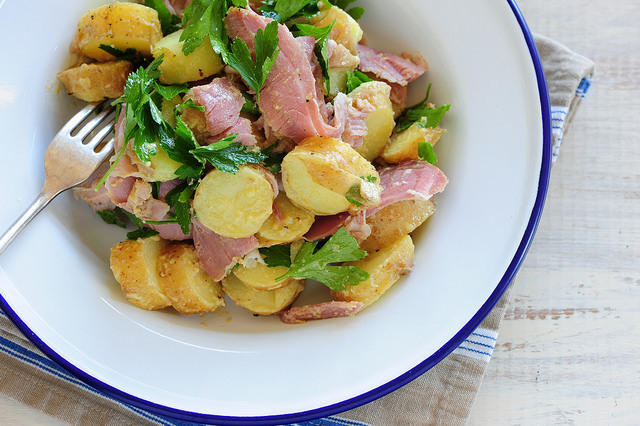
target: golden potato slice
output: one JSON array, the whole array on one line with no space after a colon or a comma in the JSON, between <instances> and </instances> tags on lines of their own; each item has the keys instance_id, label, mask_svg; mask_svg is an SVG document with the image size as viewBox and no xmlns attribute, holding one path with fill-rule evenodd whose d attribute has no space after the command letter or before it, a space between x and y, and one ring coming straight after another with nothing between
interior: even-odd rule
<instances>
[{"instance_id":1,"label":"golden potato slice","mask_svg":"<svg viewBox=\"0 0 640 426\"><path fill-rule=\"evenodd\" d=\"M221 235L234 238L245 238L255 234L271 214L274 197L274 190L266 175L267 171L258 166L243 165L239 167L239 171L234 174L222 172L216 169L208 173L199 185L194 196L193 207L200 222L209 229Z\"/></svg>"},{"instance_id":2,"label":"golden potato slice","mask_svg":"<svg viewBox=\"0 0 640 426\"><path fill-rule=\"evenodd\" d=\"M388 144L384 149L381 155L382 158L389 163L397 163L414 159L418 159L418 150L420 142L424 141L429 143L435 145L446 131L438 125L434 128L429 127L425 128L421 127L418 123L414 123L413 125L403 132L393 134Z\"/></svg>"},{"instance_id":3,"label":"golden potato slice","mask_svg":"<svg viewBox=\"0 0 640 426\"><path fill-rule=\"evenodd\" d=\"M377 251L389 245L401 237L412 232L436 211L436 206L434 200L403 200L392 204L380 210L366 220L371 229L371 235L359 245L360 247L370 253Z\"/></svg>"},{"instance_id":4,"label":"golden potato slice","mask_svg":"<svg viewBox=\"0 0 640 426\"><path fill-rule=\"evenodd\" d=\"M116 280L120 285L127 301L142 309L151 310L161 309L171 305L171 301L164 293L158 282L157 263L159 253L168 245L167 241L157 237L119 242L112 247L110 255L110 266Z\"/></svg>"},{"instance_id":5,"label":"golden potato slice","mask_svg":"<svg viewBox=\"0 0 640 426\"><path fill-rule=\"evenodd\" d=\"M222 280L222 286L226 294L233 300L235 304L244 308L255 314L264 315L269 315L278 313L282 311L292 304L300 293L304 288L304 280L293 280L283 287L273 290L257 290L246 285L234 274L230 274Z\"/></svg>"},{"instance_id":6,"label":"golden potato slice","mask_svg":"<svg viewBox=\"0 0 640 426\"><path fill-rule=\"evenodd\" d=\"M151 46L162 38L162 32L157 12L153 9L136 3L120 2L114 2L89 11L79 21L74 44L81 54L100 61L112 60L113 56L100 48L100 45L108 45L124 51L129 48L135 49L143 55L151 55Z\"/></svg>"},{"instance_id":7,"label":"golden potato slice","mask_svg":"<svg viewBox=\"0 0 640 426\"><path fill-rule=\"evenodd\" d=\"M298 207L291 202L284 193L280 192L274 201L273 206L274 211L263 224L257 234L259 244L264 247L279 244L289 243L299 239L309 230L315 219L315 216L307 211Z\"/></svg>"},{"instance_id":8,"label":"golden potato slice","mask_svg":"<svg viewBox=\"0 0 640 426\"><path fill-rule=\"evenodd\" d=\"M412 268L414 260L414 247L410 235L405 235L388 246L377 252L371 254L359 261L351 262L346 262L345 265L354 265L359 267L368 272L371 276L368 280L361 282L355 286L347 286L347 289L342 291L330 291L334 300L343 301L358 301L363 303L365 307L369 305L375 301L391 287L401 276L410 272Z\"/></svg>"},{"instance_id":9,"label":"golden potato slice","mask_svg":"<svg viewBox=\"0 0 640 426\"><path fill-rule=\"evenodd\" d=\"M373 165L347 144L337 139L320 137L311 137L305 139L284 157L282 164L282 177L284 189L288 198L296 205L316 215L330 215L363 207L374 207L379 204L381 188L378 182L378 174Z\"/></svg>"},{"instance_id":10,"label":"golden potato slice","mask_svg":"<svg viewBox=\"0 0 640 426\"><path fill-rule=\"evenodd\" d=\"M348 95L354 104L361 104L363 108L373 109L366 118L367 134L364 138L362 146L356 149L365 159L372 161L379 156L387 143L395 125L393 107L390 98L391 87L386 83L378 81L373 81L369 82L365 82Z\"/></svg>"},{"instance_id":11,"label":"golden potato slice","mask_svg":"<svg viewBox=\"0 0 640 426\"><path fill-rule=\"evenodd\" d=\"M204 40L202 44L187 56L183 53L182 48L184 43L180 40L183 30L179 30L166 36L157 42L152 47L152 53L155 59L164 53L163 60L158 69L163 72L159 78L161 83L169 85L177 85L200 80L218 73L225 67L219 55L214 52L208 37Z\"/></svg>"},{"instance_id":12,"label":"golden potato slice","mask_svg":"<svg viewBox=\"0 0 640 426\"><path fill-rule=\"evenodd\" d=\"M328 9L322 11L311 19L311 24L317 27L325 27L334 23L332 30L329 37L337 43L345 46L352 54L357 55L357 45L363 37L363 32L359 24L349 14L339 7L332 6Z\"/></svg>"},{"instance_id":13,"label":"golden potato slice","mask_svg":"<svg viewBox=\"0 0 640 426\"><path fill-rule=\"evenodd\" d=\"M277 278L285 274L288 270L288 268L283 266L274 267L270 267L263 263L259 262L255 262L255 264L250 267L243 265L241 265L234 269L233 272L237 278L241 280L247 286L257 290L274 290L288 285L292 279L291 278L287 278L280 281L276 281Z\"/></svg>"},{"instance_id":14,"label":"golden potato slice","mask_svg":"<svg viewBox=\"0 0 640 426\"><path fill-rule=\"evenodd\" d=\"M123 94L125 83L129 74L133 69L132 63L125 61L109 61L111 62L84 64L62 71L57 75L68 93L86 102L95 102L110 98L117 98Z\"/></svg>"},{"instance_id":15,"label":"golden potato slice","mask_svg":"<svg viewBox=\"0 0 640 426\"><path fill-rule=\"evenodd\" d=\"M180 243L165 247L160 253L158 260L158 268L159 284L166 296L170 299L173 306L178 312L185 314L197 314L212 311L224 305L224 295L220 283L215 281L208 276L202 267L194 247L189 244Z\"/></svg>"}]
</instances>

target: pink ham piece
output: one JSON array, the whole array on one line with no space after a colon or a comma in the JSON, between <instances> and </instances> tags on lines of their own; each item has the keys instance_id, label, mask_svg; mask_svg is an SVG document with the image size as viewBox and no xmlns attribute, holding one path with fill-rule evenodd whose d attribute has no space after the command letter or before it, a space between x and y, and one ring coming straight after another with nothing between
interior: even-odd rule
<instances>
[{"instance_id":1,"label":"pink ham piece","mask_svg":"<svg viewBox=\"0 0 640 426\"><path fill-rule=\"evenodd\" d=\"M78 199L85 201L93 210L97 212L105 210L112 210L116 207L112 201L104 185L102 185L96 192L95 188L106 172L110 165L105 161L92 175L92 176L79 186L74 188L73 189L74 196Z\"/></svg>"},{"instance_id":2,"label":"pink ham piece","mask_svg":"<svg viewBox=\"0 0 640 426\"><path fill-rule=\"evenodd\" d=\"M293 307L281 313L280 317L284 323L293 324L302 324L309 320L327 319L341 317L353 316L360 312L365 305L361 302L353 301L349 302L345 301L333 301L297 307Z\"/></svg>"},{"instance_id":3,"label":"pink ham piece","mask_svg":"<svg viewBox=\"0 0 640 426\"><path fill-rule=\"evenodd\" d=\"M182 18L182 13L186 7L192 3L192 0L162 0L167 7L170 12Z\"/></svg>"},{"instance_id":4,"label":"pink ham piece","mask_svg":"<svg viewBox=\"0 0 640 426\"><path fill-rule=\"evenodd\" d=\"M381 203L375 208L366 210L365 217L369 217L386 206L402 200L427 200L436 194L443 191L448 181L443 172L437 167L426 162L416 160L379 168L380 183L383 188L381 196ZM324 238L336 232L340 227L345 226L355 238L366 236L367 228L362 226L362 220L358 215L352 216L345 212L330 216L317 217L310 230L305 234L304 238L309 241L313 241Z\"/></svg>"},{"instance_id":5,"label":"pink ham piece","mask_svg":"<svg viewBox=\"0 0 640 426\"><path fill-rule=\"evenodd\" d=\"M334 112L333 123L329 124L321 112L324 101L317 89L315 76L306 47L306 39L301 43L296 40L286 26L279 25L278 32L280 52L261 91L258 105L264 116L264 127L269 129L281 138L288 138L298 143L306 137L319 136L339 138L343 131L345 111L337 108ZM227 32L231 38L240 37L248 46L250 51L254 52L254 37L259 29L264 29L271 19L260 16L249 9L230 8L225 20Z\"/></svg>"},{"instance_id":6,"label":"pink ham piece","mask_svg":"<svg viewBox=\"0 0 640 426\"><path fill-rule=\"evenodd\" d=\"M225 277L228 271L240 260L248 253L258 247L258 242L255 236L237 239L222 236L208 229L198 222L194 222L192 227L194 244L199 258L205 271L213 280L218 281Z\"/></svg>"},{"instance_id":7,"label":"pink ham piece","mask_svg":"<svg viewBox=\"0 0 640 426\"><path fill-rule=\"evenodd\" d=\"M247 146L251 146L256 144L256 139L252 132L252 128L250 120L240 116L240 113L245 101L239 89L227 78L222 77L214 79L210 84L198 86L192 88L196 102L205 108L205 114L208 132L212 143L232 134L238 133L236 140Z\"/></svg>"},{"instance_id":8,"label":"pink ham piece","mask_svg":"<svg viewBox=\"0 0 640 426\"><path fill-rule=\"evenodd\" d=\"M369 72L386 81L392 83L396 83L405 86L410 82L418 78L426 71L428 67L424 59L420 58L416 60L412 60L392 54L379 51L363 45L358 45L357 50L360 60L359 69L364 72Z\"/></svg>"}]
</instances>

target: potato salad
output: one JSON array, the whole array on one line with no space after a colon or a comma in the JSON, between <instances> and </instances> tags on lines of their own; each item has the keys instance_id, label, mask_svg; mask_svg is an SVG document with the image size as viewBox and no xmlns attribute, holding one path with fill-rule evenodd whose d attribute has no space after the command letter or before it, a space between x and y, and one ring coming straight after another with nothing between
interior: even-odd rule
<instances>
[{"instance_id":1,"label":"potato salad","mask_svg":"<svg viewBox=\"0 0 640 426\"><path fill-rule=\"evenodd\" d=\"M75 64L57 75L69 94L86 102L110 102L117 106L114 155L74 193L89 204L107 223L128 228L127 239L111 248L110 267L128 302L145 310L173 309L183 314L202 314L234 302L257 316L277 314L284 323L296 324L317 319L353 316L375 301L412 269L415 254L411 233L436 211L432 196L444 190L448 179L437 166L433 147L446 131L439 125L449 106L429 103L429 87L416 105L406 105L410 83L427 72L427 62L416 52L382 52L367 44L359 20L367 11L350 0L153 0L141 2L113 2L89 11L80 19L70 50ZM327 301L310 305L294 303L306 285L326 286Z\"/></svg>"}]
</instances>

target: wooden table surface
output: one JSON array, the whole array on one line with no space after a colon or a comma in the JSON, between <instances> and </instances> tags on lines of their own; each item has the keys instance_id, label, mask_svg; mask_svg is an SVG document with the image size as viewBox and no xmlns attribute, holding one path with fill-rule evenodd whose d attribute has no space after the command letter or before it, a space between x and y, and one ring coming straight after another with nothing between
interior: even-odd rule
<instances>
[{"instance_id":1,"label":"wooden table surface","mask_svg":"<svg viewBox=\"0 0 640 426\"><path fill-rule=\"evenodd\" d=\"M513 286L512 299L501 328L496 348L470 416L469 425L553 424L640 425L640 116L640 2L636 0L519 0L518 4L533 31L553 38L596 62L596 75L590 92L580 107L572 127L565 136L560 158L554 165L546 207L534 242ZM0 424L57 424L54 420L32 409L0 397Z\"/></svg>"}]
</instances>

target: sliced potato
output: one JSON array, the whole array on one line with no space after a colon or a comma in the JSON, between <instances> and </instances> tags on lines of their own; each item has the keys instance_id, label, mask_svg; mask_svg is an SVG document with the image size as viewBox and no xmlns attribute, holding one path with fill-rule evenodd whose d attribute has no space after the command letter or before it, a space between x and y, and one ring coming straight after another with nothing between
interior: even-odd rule
<instances>
[{"instance_id":1,"label":"sliced potato","mask_svg":"<svg viewBox=\"0 0 640 426\"><path fill-rule=\"evenodd\" d=\"M158 282L157 261L159 253L168 245L167 241L157 237L142 239L131 241L124 241L116 244L112 247L110 255L110 266L116 280L120 285L127 301L142 309L151 310L161 309L171 305L171 301L164 293Z\"/></svg>"},{"instance_id":2,"label":"sliced potato","mask_svg":"<svg viewBox=\"0 0 640 426\"><path fill-rule=\"evenodd\" d=\"M289 243L299 239L309 230L316 217L311 213L294 205L284 193L280 192L274 201L273 206L274 211L263 224L257 234L259 244L264 247L279 244Z\"/></svg>"},{"instance_id":3,"label":"sliced potato","mask_svg":"<svg viewBox=\"0 0 640 426\"><path fill-rule=\"evenodd\" d=\"M221 285L208 276L202 267L194 247L189 244L180 243L165 247L160 253L158 260L158 268L159 284L166 296L170 299L173 306L178 312L186 314L197 314L212 311L224 305L224 295Z\"/></svg>"},{"instance_id":4,"label":"sliced potato","mask_svg":"<svg viewBox=\"0 0 640 426\"><path fill-rule=\"evenodd\" d=\"M198 186L193 201L193 207L201 223L209 229L223 236L235 238L246 238L256 233L271 214L274 196L274 190L266 175L267 171L258 166L242 165L236 174L226 173L216 169L208 173Z\"/></svg>"},{"instance_id":5,"label":"sliced potato","mask_svg":"<svg viewBox=\"0 0 640 426\"><path fill-rule=\"evenodd\" d=\"M418 159L418 150L420 142L426 142L435 145L446 131L438 125L434 128L428 127L422 127L419 123L415 123L403 132L393 134L388 144L384 149L381 155L382 158L389 163L397 163L414 159Z\"/></svg>"},{"instance_id":6,"label":"sliced potato","mask_svg":"<svg viewBox=\"0 0 640 426\"><path fill-rule=\"evenodd\" d=\"M125 83L129 74L133 68L132 64L127 61L109 61L111 62L84 64L59 72L57 76L62 83L69 94L87 102L95 102L111 98L117 98L123 94Z\"/></svg>"},{"instance_id":7,"label":"sliced potato","mask_svg":"<svg viewBox=\"0 0 640 426\"><path fill-rule=\"evenodd\" d=\"M365 159L372 161L379 156L387 143L395 125L393 108L390 98L391 87L386 83L378 81L373 81L369 82L365 82L348 95L354 104L363 103L368 109L373 108L373 111L369 113L365 120L367 128L367 134L364 138L362 146L356 149Z\"/></svg>"},{"instance_id":8,"label":"sliced potato","mask_svg":"<svg viewBox=\"0 0 640 426\"><path fill-rule=\"evenodd\" d=\"M108 45L124 51L129 48L133 48L143 55L149 56L151 52L151 46L162 38L162 31L157 12L152 8L135 3L121 2L114 2L91 10L80 19L74 44L81 54L100 61L112 60L113 56L100 48L100 45Z\"/></svg>"},{"instance_id":9,"label":"sliced potato","mask_svg":"<svg viewBox=\"0 0 640 426\"><path fill-rule=\"evenodd\" d=\"M156 42L152 47L152 53L155 59L164 53L163 60L158 69L163 72L159 78L160 82L167 85L182 84L193 81L197 81L218 73L225 67L219 55L214 52L208 37L204 40L202 44L187 56L183 53L182 48L184 43L180 40L183 30L178 30Z\"/></svg>"},{"instance_id":10,"label":"sliced potato","mask_svg":"<svg viewBox=\"0 0 640 426\"><path fill-rule=\"evenodd\" d=\"M377 182L378 175L373 165L347 144L336 139L320 137L311 137L304 140L285 156L282 163L282 180L287 197L296 205L316 215L330 215L362 207L373 207L379 204L381 188Z\"/></svg>"},{"instance_id":11,"label":"sliced potato","mask_svg":"<svg viewBox=\"0 0 640 426\"><path fill-rule=\"evenodd\" d=\"M234 269L233 272L245 285L257 290L274 290L288 285L292 279L291 278L287 278L280 281L276 281L277 278L285 274L288 270L288 268L283 266L274 267L270 267L261 262L256 262L250 267L241 265Z\"/></svg>"},{"instance_id":12,"label":"sliced potato","mask_svg":"<svg viewBox=\"0 0 640 426\"><path fill-rule=\"evenodd\" d=\"M357 55L357 45L363 37L363 32L359 24L349 14L339 7L331 6L329 9L321 11L318 15L314 16L311 20L312 25L319 27L325 27L334 23L329 37L337 43L345 46L352 54Z\"/></svg>"},{"instance_id":13,"label":"sliced potato","mask_svg":"<svg viewBox=\"0 0 640 426\"><path fill-rule=\"evenodd\" d=\"M392 286L403 275L409 273L412 268L414 260L414 246L410 236L405 235L388 246L377 252L370 254L365 258L359 261L351 262L346 262L345 265L352 265L357 266L368 272L371 277L367 280L362 282L355 286L347 286L347 289L342 291L330 291L334 300L345 301L358 301L363 303L365 307L374 302Z\"/></svg>"},{"instance_id":14,"label":"sliced potato","mask_svg":"<svg viewBox=\"0 0 640 426\"><path fill-rule=\"evenodd\" d=\"M235 304L244 308L255 314L262 315L269 315L281 312L293 303L297 297L304 288L304 280L293 280L283 287L273 290L257 290L244 284L236 275L230 274L222 280L222 285L225 292L235 303Z\"/></svg>"},{"instance_id":15,"label":"sliced potato","mask_svg":"<svg viewBox=\"0 0 640 426\"><path fill-rule=\"evenodd\" d=\"M377 251L389 245L401 237L412 232L436 211L436 206L434 200L403 200L394 203L380 210L373 215L367 218L367 223L371 229L371 235L359 245L360 247L370 253Z\"/></svg>"}]
</instances>

